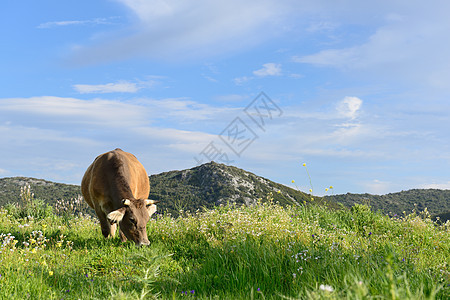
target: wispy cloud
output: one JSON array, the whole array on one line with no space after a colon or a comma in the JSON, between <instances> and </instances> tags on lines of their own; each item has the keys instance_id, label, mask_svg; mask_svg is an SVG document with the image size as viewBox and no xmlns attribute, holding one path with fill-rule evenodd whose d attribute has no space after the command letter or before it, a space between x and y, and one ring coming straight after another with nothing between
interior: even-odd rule
<instances>
[{"instance_id":1,"label":"wispy cloud","mask_svg":"<svg viewBox=\"0 0 450 300\"><path fill-rule=\"evenodd\" d=\"M12 124L21 124L27 119L32 120L37 128L51 128L65 126L69 127L76 123L78 128L94 126L119 127L129 128L134 127L142 127L155 122L171 122L171 126L180 127L184 124L208 120L211 122L226 119L228 115L230 120L238 110L243 108L218 107L207 104L199 103L188 98L147 99L143 98L122 102L115 100L101 99L83 100L75 98L69 98L46 96L41 97L0 99L0 120L4 120ZM198 124L198 128L204 128L204 124Z\"/></svg>"},{"instance_id":2,"label":"wispy cloud","mask_svg":"<svg viewBox=\"0 0 450 300\"><path fill-rule=\"evenodd\" d=\"M362 41L356 43L349 41L349 47L326 46L311 54L292 56L294 62L309 64L325 67L334 67L343 70L352 71L371 78L375 75L379 78L392 84L392 81L411 82L422 85L428 85L441 88L449 88L447 83L450 78L450 43L447 39L443 38L450 28L450 22L444 12L449 9L449 3L436 5L419 4L408 8L401 5L397 8L401 14L393 14L384 8L385 18L381 20L371 35Z\"/></svg>"},{"instance_id":3,"label":"wispy cloud","mask_svg":"<svg viewBox=\"0 0 450 300\"><path fill-rule=\"evenodd\" d=\"M163 119L166 121L171 121L175 124L195 123L201 121L208 121L213 122L226 120L227 116L231 119L236 112L243 108L224 107L212 106L212 105L200 103L187 98L168 98L159 100L151 99L143 100L142 104L150 110L155 119ZM201 126L205 131L210 131L205 129Z\"/></svg>"},{"instance_id":4,"label":"wispy cloud","mask_svg":"<svg viewBox=\"0 0 450 300\"><path fill-rule=\"evenodd\" d=\"M114 93L135 93L141 88L135 83L124 81L120 81L115 83L102 84L98 85L80 84L73 85L73 88L78 92L82 94L92 94L97 93L95 94Z\"/></svg>"},{"instance_id":5,"label":"wispy cloud","mask_svg":"<svg viewBox=\"0 0 450 300\"><path fill-rule=\"evenodd\" d=\"M134 23L126 37L122 32L114 39L99 41L94 45L77 47L76 53L72 59L77 63L91 64L113 60L121 60L136 56L154 59L184 60L188 58L209 57L219 54L249 48L285 31L283 16L290 13L288 1L258 0L241 1L237 0L223 1L199 0L195 2L183 0L173 2L154 0L145 1L137 0L117 0L135 14Z\"/></svg>"},{"instance_id":6,"label":"wispy cloud","mask_svg":"<svg viewBox=\"0 0 450 300\"><path fill-rule=\"evenodd\" d=\"M371 194L375 194L380 195L385 194L392 190L392 183L375 179L374 180L367 182L362 183L362 184L366 189L367 192Z\"/></svg>"},{"instance_id":7,"label":"wispy cloud","mask_svg":"<svg viewBox=\"0 0 450 300\"><path fill-rule=\"evenodd\" d=\"M226 95L215 96L214 99L214 100L227 103L227 102L234 103L243 102L241 101L247 100L247 102L249 98L247 95L235 94L230 94Z\"/></svg>"},{"instance_id":8,"label":"wispy cloud","mask_svg":"<svg viewBox=\"0 0 450 300\"><path fill-rule=\"evenodd\" d=\"M47 29L57 27L71 26L82 25L104 25L113 24L112 20L120 18L118 17L111 17L109 18L98 18L87 20L73 20L57 21L53 21L42 23L37 26L37 28L42 29Z\"/></svg>"},{"instance_id":9,"label":"wispy cloud","mask_svg":"<svg viewBox=\"0 0 450 300\"><path fill-rule=\"evenodd\" d=\"M450 190L450 181L448 181L446 182L438 183L424 184L419 187L419 188L430 189L437 189Z\"/></svg>"},{"instance_id":10,"label":"wispy cloud","mask_svg":"<svg viewBox=\"0 0 450 300\"><path fill-rule=\"evenodd\" d=\"M261 68L252 72L254 76L247 76L237 77L233 79L233 82L237 85L242 85L257 78L261 78L271 76L280 76L282 75L282 71L281 64L273 63L265 63Z\"/></svg>"},{"instance_id":11,"label":"wispy cloud","mask_svg":"<svg viewBox=\"0 0 450 300\"><path fill-rule=\"evenodd\" d=\"M79 126L89 126L103 124L106 126L121 126L125 125L130 126L142 123L147 123L148 117L147 118L148 111L140 105L109 100L100 99L90 100L84 100L73 98L46 96L41 97L21 98L15 98L1 99L0 104L0 115L2 119L8 120L13 124L27 124L33 121L37 128L52 128L64 125L69 127L76 123ZM24 121L27 119L31 121Z\"/></svg>"},{"instance_id":12,"label":"wispy cloud","mask_svg":"<svg viewBox=\"0 0 450 300\"><path fill-rule=\"evenodd\" d=\"M252 80L253 78L254 77L244 76L242 77L238 77L233 79L233 82L237 85L242 85L247 82Z\"/></svg>"},{"instance_id":13,"label":"wispy cloud","mask_svg":"<svg viewBox=\"0 0 450 300\"><path fill-rule=\"evenodd\" d=\"M281 64L271 63L265 63L262 68L254 71L253 72L254 75L259 77L274 76L280 76L282 73Z\"/></svg>"},{"instance_id":14,"label":"wispy cloud","mask_svg":"<svg viewBox=\"0 0 450 300\"><path fill-rule=\"evenodd\" d=\"M211 121L210 125L216 120L234 114L233 109L216 107L195 102L186 98L156 100L152 99L138 99L124 103L119 101L102 99L85 100L70 98L44 96L27 98L4 98L0 100L0 131L3 144L2 153L7 159L0 160L3 170L14 170L15 174L39 174L33 175L49 179L56 179L76 183L81 177L86 167L96 154L119 147L136 154L148 168L149 172L160 172L172 169L193 167L194 158L218 133L205 133L205 120ZM187 128L183 122L198 122L198 129ZM68 149L77 149L75 155ZM66 168L61 171L63 164ZM67 158L67 152L71 153Z\"/></svg>"},{"instance_id":15,"label":"wispy cloud","mask_svg":"<svg viewBox=\"0 0 450 300\"><path fill-rule=\"evenodd\" d=\"M338 26L338 24L328 21L318 21L316 22L312 22L306 29L307 32L312 33L323 32L327 32L335 30Z\"/></svg>"}]
</instances>

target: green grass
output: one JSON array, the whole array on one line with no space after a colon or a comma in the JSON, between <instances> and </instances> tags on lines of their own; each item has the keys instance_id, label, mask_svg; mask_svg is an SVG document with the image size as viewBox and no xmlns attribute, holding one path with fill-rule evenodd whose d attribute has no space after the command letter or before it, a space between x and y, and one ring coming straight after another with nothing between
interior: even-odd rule
<instances>
[{"instance_id":1,"label":"green grass","mask_svg":"<svg viewBox=\"0 0 450 300\"><path fill-rule=\"evenodd\" d=\"M269 203L251 207L235 207L225 206L193 214L183 214L176 219L166 215L151 220L147 226L151 247L137 248L131 243L120 244L119 238L105 240L102 236L99 225L93 219L71 215L57 216L48 208L33 216L32 212L25 216L18 207L0 210L0 299L181 299L185 298L216 299L450 299L450 225L439 226L423 216L411 215L395 219L371 212L367 206L357 205L350 210L335 211L316 205L284 207Z\"/></svg>"}]
</instances>

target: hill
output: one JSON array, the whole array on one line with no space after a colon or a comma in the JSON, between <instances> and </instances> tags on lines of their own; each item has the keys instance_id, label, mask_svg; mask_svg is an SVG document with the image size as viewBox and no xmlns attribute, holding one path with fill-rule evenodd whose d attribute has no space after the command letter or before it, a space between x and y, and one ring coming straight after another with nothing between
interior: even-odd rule
<instances>
[{"instance_id":1,"label":"hill","mask_svg":"<svg viewBox=\"0 0 450 300\"><path fill-rule=\"evenodd\" d=\"M413 189L411 190L383 195L359 194L353 194L349 193L340 195L328 196L324 198L344 204L347 207L352 207L355 203L368 205L375 211L381 211L386 214L393 215L403 215L403 212L410 213L415 209L418 211L422 211L426 208L431 215L444 215L450 213L450 190L426 189Z\"/></svg>"},{"instance_id":2,"label":"hill","mask_svg":"<svg viewBox=\"0 0 450 300\"><path fill-rule=\"evenodd\" d=\"M17 203L20 199L20 191L23 186L30 185L35 198L42 199L52 206L56 205L56 201L63 199L67 200L78 197L81 193L80 186L53 182L42 179L23 177L12 177L8 178L0 178L0 206L4 206L8 203Z\"/></svg>"},{"instance_id":3,"label":"hill","mask_svg":"<svg viewBox=\"0 0 450 300\"><path fill-rule=\"evenodd\" d=\"M310 202L309 195L236 167L211 162L186 170L166 172L150 176L151 191L149 197L161 201L158 207L158 212L168 212L177 217L180 210L194 211L203 207L210 208L221 204L232 203L238 206L255 204L260 198L263 203L270 198L282 205L295 204ZM386 214L395 215L403 215L403 211L409 214L412 210L423 211L426 207L431 215L439 216L444 221L450 218L450 190L424 189L414 189L385 195L355 194L348 193L341 195L327 196L323 198L315 197L317 201L333 208L350 207L356 203L369 205L373 211L381 211ZM0 179L0 206L10 203L16 203L20 198L20 188L28 183L36 198L42 199L51 205L62 199L67 200L78 197L81 193L79 185L72 185L56 183L41 179L18 177Z\"/></svg>"},{"instance_id":4,"label":"hill","mask_svg":"<svg viewBox=\"0 0 450 300\"><path fill-rule=\"evenodd\" d=\"M222 204L232 203L238 206L243 205L250 205L259 202L266 202L270 198L282 205L303 203L305 201L310 201L310 196L304 193L232 166L210 162L191 169L179 171L172 171L150 176L151 191L149 198L162 201L158 205L158 212L168 212L177 217L180 210L187 210L194 211L203 207L210 208ZM0 178L0 206L19 201L21 187L29 184L35 197L43 200L53 206L60 199L68 200L77 197L81 194L80 186L56 183L40 179L22 177ZM335 204L331 202L327 205L337 208Z\"/></svg>"},{"instance_id":5,"label":"hill","mask_svg":"<svg viewBox=\"0 0 450 300\"><path fill-rule=\"evenodd\" d=\"M269 180L233 166L210 162L191 169L179 171L172 171L150 176L151 187L150 198L161 201L161 208L177 216L179 210L189 210L194 211L203 207L210 208L222 204L232 203L238 205L251 205L257 203L258 199L265 203L270 198L282 205L305 203L304 201L310 202L310 196L302 192ZM327 206L335 208L340 207L332 201L324 201Z\"/></svg>"},{"instance_id":6,"label":"hill","mask_svg":"<svg viewBox=\"0 0 450 300\"><path fill-rule=\"evenodd\" d=\"M447 221L450 220L450 211L447 211L447 212L439 214L434 215L432 216L432 220L437 222L439 224L443 224Z\"/></svg>"}]
</instances>

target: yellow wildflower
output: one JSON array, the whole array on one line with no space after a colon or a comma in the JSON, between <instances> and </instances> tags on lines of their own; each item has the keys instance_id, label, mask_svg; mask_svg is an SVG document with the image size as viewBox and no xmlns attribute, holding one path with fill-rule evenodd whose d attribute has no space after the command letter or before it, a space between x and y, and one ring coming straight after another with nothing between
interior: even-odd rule
<instances>
[{"instance_id":1,"label":"yellow wildflower","mask_svg":"<svg viewBox=\"0 0 450 300\"><path fill-rule=\"evenodd\" d=\"M49 276L53 276L53 271L50 270L49 272Z\"/></svg>"}]
</instances>

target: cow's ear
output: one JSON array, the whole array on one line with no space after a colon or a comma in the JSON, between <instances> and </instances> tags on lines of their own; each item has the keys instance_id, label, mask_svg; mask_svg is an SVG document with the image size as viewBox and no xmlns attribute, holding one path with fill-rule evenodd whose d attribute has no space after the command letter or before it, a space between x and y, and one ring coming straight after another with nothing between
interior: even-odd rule
<instances>
[{"instance_id":1,"label":"cow's ear","mask_svg":"<svg viewBox=\"0 0 450 300\"><path fill-rule=\"evenodd\" d=\"M110 212L107 216L108 220L113 223L118 223L123 219L125 212L125 208L120 208L120 209Z\"/></svg>"},{"instance_id":2,"label":"cow's ear","mask_svg":"<svg viewBox=\"0 0 450 300\"><path fill-rule=\"evenodd\" d=\"M132 202L128 199L123 199L122 202L125 206L129 206L131 203Z\"/></svg>"},{"instance_id":3,"label":"cow's ear","mask_svg":"<svg viewBox=\"0 0 450 300\"><path fill-rule=\"evenodd\" d=\"M153 216L151 215L156 212L157 208L157 206L155 205L149 205L148 207L147 205L147 210L149 214L149 216Z\"/></svg>"}]
</instances>

